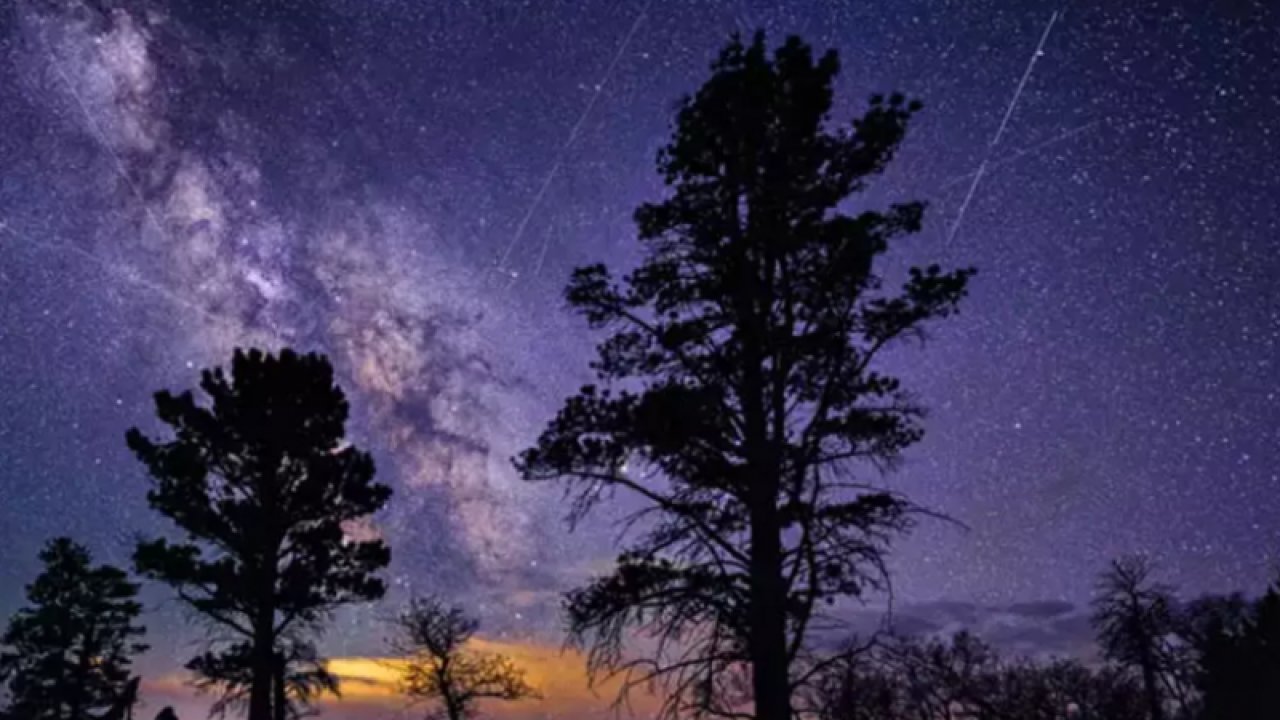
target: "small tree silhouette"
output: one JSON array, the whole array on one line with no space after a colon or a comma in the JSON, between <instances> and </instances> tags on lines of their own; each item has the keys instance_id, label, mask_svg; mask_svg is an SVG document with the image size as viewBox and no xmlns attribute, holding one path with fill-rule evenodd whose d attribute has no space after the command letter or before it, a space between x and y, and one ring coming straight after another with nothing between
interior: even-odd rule
<instances>
[{"instance_id":1,"label":"small tree silhouette","mask_svg":"<svg viewBox=\"0 0 1280 720\"><path fill-rule=\"evenodd\" d=\"M147 497L153 509L170 518L187 535L185 543L173 544L163 539L140 543L134 557L139 572L174 587L180 600L214 627L210 650L187 665L231 698L242 697L247 684L248 720L281 720L306 709L296 704L312 692L336 689L336 684L315 671L316 658L303 636L317 632L329 611L342 604L377 599L385 592L384 583L372 574L389 564L390 551L381 540L358 540L347 535L348 524L364 519L384 506L392 491L375 481L371 456L344 441L348 405L326 358L316 354L300 355L285 348L277 357L257 350L234 352L229 376L220 367L202 372L200 386L209 399L209 406L199 405L191 393L155 395L158 418L173 430L173 440L156 442L134 429L126 436L129 446L149 470L155 482Z\"/></svg>"},{"instance_id":2,"label":"small tree silhouette","mask_svg":"<svg viewBox=\"0 0 1280 720\"><path fill-rule=\"evenodd\" d=\"M7 680L9 703L2 716L23 720L93 720L123 704L132 707L134 698L127 696L137 679L130 677L131 657L147 649L138 640L146 630L135 623L142 609L136 598L138 586L130 581L124 571L108 565L93 566L89 550L64 536L50 541L39 555L45 569L25 590L29 604L12 617L0 642L0 679Z\"/></svg>"},{"instance_id":3,"label":"small tree silhouette","mask_svg":"<svg viewBox=\"0 0 1280 720\"><path fill-rule=\"evenodd\" d=\"M1131 556L1113 561L1109 569L1100 576L1096 586L1092 619L1101 651L1106 658L1138 672L1141 678L1150 720L1163 720L1165 716L1165 677L1169 673L1171 656L1167 641L1177 630L1174 602L1170 588L1153 581L1153 565L1143 557Z\"/></svg>"},{"instance_id":4,"label":"small tree silhouette","mask_svg":"<svg viewBox=\"0 0 1280 720\"><path fill-rule=\"evenodd\" d=\"M470 650L466 646L478 628L478 622L466 616L460 608L447 606L434 597L412 599L406 609L393 621L395 633L390 643L395 654L402 659L401 690L414 700L439 701L446 720L467 720L475 716L477 702L487 699L510 701L538 697L537 691L525 681L525 672L503 655Z\"/></svg>"}]
</instances>

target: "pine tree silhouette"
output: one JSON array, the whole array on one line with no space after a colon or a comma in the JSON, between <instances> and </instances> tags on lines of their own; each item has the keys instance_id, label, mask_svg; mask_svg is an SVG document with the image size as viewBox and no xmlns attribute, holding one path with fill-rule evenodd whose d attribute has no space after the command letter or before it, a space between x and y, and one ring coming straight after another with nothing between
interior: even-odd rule
<instances>
[{"instance_id":1,"label":"pine tree silhouette","mask_svg":"<svg viewBox=\"0 0 1280 720\"><path fill-rule=\"evenodd\" d=\"M147 498L152 508L171 519L186 537L180 544L161 539L140 543L134 556L138 572L170 585L185 604L213 626L211 650L188 664L229 697L241 697L247 683L248 720L279 720L302 709L287 701L291 671L280 663L311 662L299 643L317 630L329 611L342 604L377 599L384 593L384 584L372 574L389 564L390 551L381 540L357 540L347 536L348 524L368 517L386 504L391 489L374 481L374 464L368 454L344 442L348 404L325 357L282 350L277 357L257 350L234 352L229 376L220 367L202 372L200 386L210 402L203 407L191 393L156 393L157 417L174 431L172 440L153 441L134 428L127 435L128 444L155 479ZM323 678L315 678L319 691L331 688Z\"/></svg>"},{"instance_id":2,"label":"pine tree silhouette","mask_svg":"<svg viewBox=\"0 0 1280 720\"><path fill-rule=\"evenodd\" d=\"M599 381L573 396L516 465L527 480L568 479L573 499L571 522L617 491L647 505L614 571L568 596L569 623L577 640L590 646L592 670L625 673L624 689L659 678L667 684L667 714L736 714L753 701L757 720L791 720L791 695L828 662L806 641L825 604L875 588L885 578L884 553L892 535L909 527L914 507L908 500L875 487L870 477L921 437L919 405L877 363L884 349L919 336L928 321L951 314L964 294L970 270L914 269L898 291L886 291L873 266L896 238L920 230L923 205L903 202L884 212L845 213L846 203L887 166L919 104L897 96L872 98L869 110L847 128L831 128L832 83L840 67L833 51L815 60L808 46L793 37L771 56L760 34L749 45L735 39L721 53L706 84L680 104L673 135L657 161L671 196L639 208L635 218L647 255L639 268L618 282L603 264L575 270L565 296L593 328L610 330L593 366ZM620 645L631 628L660 637L659 652L628 661Z\"/></svg>"},{"instance_id":3,"label":"pine tree silhouette","mask_svg":"<svg viewBox=\"0 0 1280 720\"><path fill-rule=\"evenodd\" d=\"M94 566L88 549L63 536L50 541L39 555L45 568L26 590L28 604L13 616L0 642L0 678L7 682L10 703L1 716L15 720L93 720L122 704L132 707L133 699L126 694L137 682L130 674L132 657L147 649L139 640L146 630L136 622L142 608L136 599L138 587L122 570L108 565Z\"/></svg>"}]
</instances>

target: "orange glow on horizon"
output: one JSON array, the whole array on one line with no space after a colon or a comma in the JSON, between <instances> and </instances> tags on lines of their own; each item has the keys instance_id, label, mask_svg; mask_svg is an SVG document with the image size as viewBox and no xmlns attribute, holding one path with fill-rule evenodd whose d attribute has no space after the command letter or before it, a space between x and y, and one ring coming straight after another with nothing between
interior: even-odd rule
<instances>
[{"instance_id":1,"label":"orange glow on horizon","mask_svg":"<svg viewBox=\"0 0 1280 720\"><path fill-rule=\"evenodd\" d=\"M483 704L485 714L509 718L539 716L599 716L609 711L619 689L619 680L599 680L593 688L588 681L584 656L578 652L547 644L475 638L467 646L472 651L503 654L525 671L527 681L540 692L541 697L512 702L491 702ZM331 709L365 706L389 710L405 708L408 700L398 689L399 670L403 662L393 658L371 657L337 657L326 662L328 669L340 679L341 698L326 696L321 703L323 707ZM148 690L166 695L193 695L187 675L171 674L145 684ZM658 698L638 688L631 695L629 706L637 718L650 716L658 709Z\"/></svg>"}]
</instances>

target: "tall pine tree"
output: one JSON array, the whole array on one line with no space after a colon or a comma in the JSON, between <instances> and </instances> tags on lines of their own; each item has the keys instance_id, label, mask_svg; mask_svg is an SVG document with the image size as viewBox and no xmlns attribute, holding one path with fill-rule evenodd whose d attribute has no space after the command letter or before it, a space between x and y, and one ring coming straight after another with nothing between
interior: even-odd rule
<instances>
[{"instance_id":1,"label":"tall pine tree","mask_svg":"<svg viewBox=\"0 0 1280 720\"><path fill-rule=\"evenodd\" d=\"M281 720L297 707L287 699L299 689L287 679L300 674L286 665L311 658L313 653L296 653L300 638L317 630L329 611L342 604L376 599L384 593L384 583L373 574L390 563L389 548L380 540L355 540L347 534L349 524L366 518L386 504L391 489L375 482L372 458L344 440L349 407L326 358L285 349L277 356L255 350L234 352L229 375L220 368L203 371L200 386L210 402L202 406L189 391L176 396L164 391L155 396L158 418L174 432L171 440L154 441L133 428L127 435L128 444L155 479L147 498L154 509L171 519L187 537L177 545L161 539L140 543L134 558L139 572L173 586L182 602L214 626L210 651L188 664L230 696L243 694L247 682L248 720ZM327 681L308 687L329 688Z\"/></svg>"},{"instance_id":2,"label":"tall pine tree","mask_svg":"<svg viewBox=\"0 0 1280 720\"><path fill-rule=\"evenodd\" d=\"M680 104L672 138L657 163L670 192L666 200L641 206L635 216L646 255L638 268L618 281L603 264L576 269L565 294L593 328L610 331L593 366L600 382L582 388L515 464L527 480L568 480L574 522L604 499L621 492L642 504L629 545L611 572L568 596L568 615L574 636L590 646L593 669L626 673L632 682L667 681L669 714L740 714L751 700L758 720L791 720L793 694L828 662L808 641L822 607L843 597L860 595L885 579L884 554L891 536L910 525L912 503L879 487L874 476L921 437L920 407L878 363L885 350L920 335L928 321L951 314L965 292L970 270L913 269L898 291L886 289L874 267L896 238L920 230L923 207L914 201L859 213L849 202L892 158L918 105L899 96L872 98L869 110L849 127L834 127L829 116L838 61L832 51L815 60L808 46L793 37L771 56L759 34L750 45L736 39L718 56L710 80ZM635 629L658 638L655 651L630 657L622 642Z\"/></svg>"},{"instance_id":3,"label":"tall pine tree","mask_svg":"<svg viewBox=\"0 0 1280 720\"><path fill-rule=\"evenodd\" d=\"M147 648L139 642L145 628L135 623L142 609L136 598L138 588L121 569L106 565L94 566L88 549L63 536L50 541L39 555L45 569L26 589L29 605L15 613L0 641L0 677L8 683L9 703L0 716L17 720L92 720L128 698L132 657Z\"/></svg>"}]
</instances>

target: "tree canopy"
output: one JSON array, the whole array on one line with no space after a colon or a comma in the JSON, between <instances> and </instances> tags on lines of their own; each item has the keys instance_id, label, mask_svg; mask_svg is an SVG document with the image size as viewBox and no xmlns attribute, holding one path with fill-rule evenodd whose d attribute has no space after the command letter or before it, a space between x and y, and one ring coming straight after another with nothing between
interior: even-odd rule
<instances>
[{"instance_id":1,"label":"tree canopy","mask_svg":"<svg viewBox=\"0 0 1280 720\"><path fill-rule=\"evenodd\" d=\"M154 481L147 497L151 507L172 520L185 537L180 543L158 538L140 543L134 557L139 573L170 585L187 607L211 624L211 648L188 665L229 697L246 696L250 720L279 720L302 709L296 702L317 690L335 690L337 685L305 669L295 672L290 666L314 664L314 649L304 641L338 605L381 598L385 588L375 573L390 562L389 548L381 539L357 539L348 533L352 523L366 519L385 505L391 489L375 482L372 457L345 441L348 404L326 357L284 349L277 356L256 350L234 352L229 374L218 368L202 371L200 385L209 403L200 405L192 393L156 393L156 415L173 432L170 440L153 440L134 428L127 435L128 445L148 469Z\"/></svg>"},{"instance_id":2,"label":"tree canopy","mask_svg":"<svg viewBox=\"0 0 1280 720\"><path fill-rule=\"evenodd\" d=\"M1151 720L1163 720L1166 716L1167 690L1172 679L1172 648L1168 642L1175 630L1175 610L1170 589L1152 581L1153 568L1148 560L1138 556L1116 559L1097 581L1092 620L1096 630L1101 651L1107 659L1137 670L1141 675L1147 707L1146 711Z\"/></svg>"},{"instance_id":3,"label":"tree canopy","mask_svg":"<svg viewBox=\"0 0 1280 720\"><path fill-rule=\"evenodd\" d=\"M122 570L108 565L93 565L88 549L64 536L49 541L39 555L45 569L26 589L27 605L14 614L0 640L0 679L7 684L9 700L0 717L15 720L93 720L125 701L131 706L131 668L133 657L147 648L140 640L146 630L137 621L142 609L136 598L138 587Z\"/></svg>"},{"instance_id":4,"label":"tree canopy","mask_svg":"<svg viewBox=\"0 0 1280 720\"><path fill-rule=\"evenodd\" d=\"M478 703L486 700L515 701L538 696L537 690L526 681L524 671L504 655L479 651L467 646L478 628L478 621L467 616L461 608L447 605L436 597L414 598L394 621L395 636L391 639L391 649L399 661L401 691L414 701L438 702L445 720L468 720L476 715Z\"/></svg>"}]
</instances>

